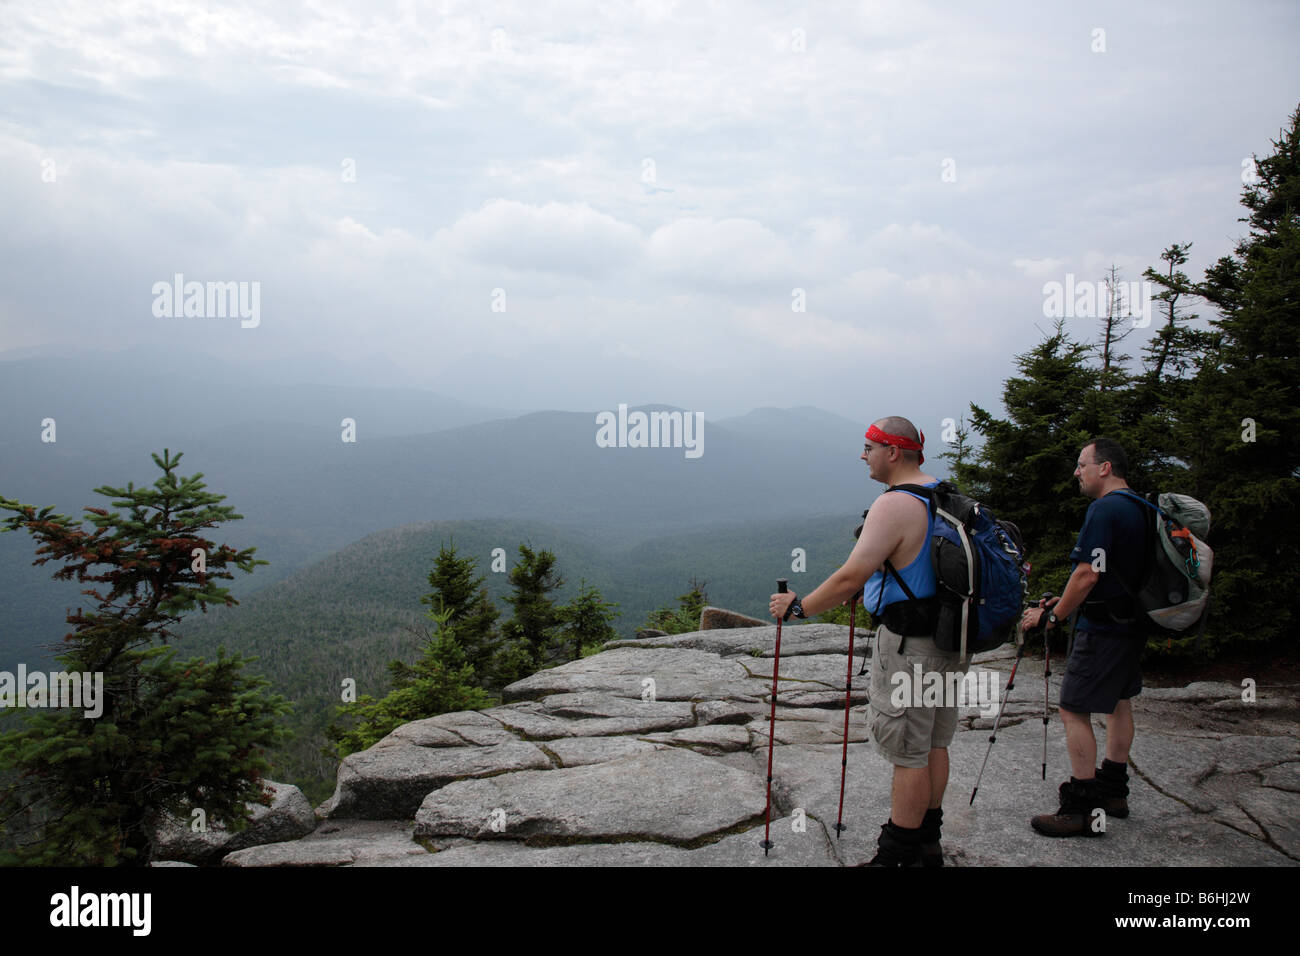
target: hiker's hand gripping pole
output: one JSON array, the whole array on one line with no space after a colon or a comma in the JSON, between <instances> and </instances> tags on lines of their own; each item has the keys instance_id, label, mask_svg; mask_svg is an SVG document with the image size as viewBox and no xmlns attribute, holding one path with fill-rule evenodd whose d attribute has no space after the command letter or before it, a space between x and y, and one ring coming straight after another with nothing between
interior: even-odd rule
<instances>
[{"instance_id":1,"label":"hiker's hand gripping pole","mask_svg":"<svg viewBox=\"0 0 1300 956\"><path fill-rule=\"evenodd\" d=\"M777 616L776 642L774 656L774 669L769 722L769 754L767 774L767 785L765 837L761 844L766 857L773 844L770 838L770 823L773 749L775 709L778 686L780 648L782 628L782 619ZM778 593L786 593L788 584L787 579L777 579Z\"/></svg>"},{"instance_id":2,"label":"hiker's hand gripping pole","mask_svg":"<svg viewBox=\"0 0 1300 956\"><path fill-rule=\"evenodd\" d=\"M1022 632L1017 641L1017 654L999 708L989 740L989 745L968 805L973 805L974 800L992 749L1003 712L1010 693L1014 686L1014 682L1019 663L1024 652L1026 632ZM1049 591L1042 595L1040 604L1054 597ZM1033 630L1039 630L1043 628L1043 619L1041 618Z\"/></svg>"}]
</instances>

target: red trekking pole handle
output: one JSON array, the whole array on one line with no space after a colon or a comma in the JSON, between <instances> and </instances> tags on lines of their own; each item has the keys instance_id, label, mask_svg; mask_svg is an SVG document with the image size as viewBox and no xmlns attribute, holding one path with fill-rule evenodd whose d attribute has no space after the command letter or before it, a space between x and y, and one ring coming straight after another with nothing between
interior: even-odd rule
<instances>
[{"instance_id":1,"label":"red trekking pole handle","mask_svg":"<svg viewBox=\"0 0 1300 956\"><path fill-rule=\"evenodd\" d=\"M769 753L766 788L767 792L765 816L766 817L765 836L760 845L764 849L765 857L774 844L770 839L770 826L772 767L775 709L778 686L779 660L782 625L782 619L778 617L774 658L774 669L769 722ZM788 579L777 579L778 593L787 593Z\"/></svg>"}]
</instances>

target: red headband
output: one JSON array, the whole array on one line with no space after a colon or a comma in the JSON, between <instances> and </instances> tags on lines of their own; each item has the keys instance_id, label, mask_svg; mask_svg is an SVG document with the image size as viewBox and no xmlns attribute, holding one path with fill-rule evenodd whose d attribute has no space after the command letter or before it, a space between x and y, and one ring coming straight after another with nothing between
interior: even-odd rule
<instances>
[{"instance_id":1,"label":"red headband","mask_svg":"<svg viewBox=\"0 0 1300 956\"><path fill-rule=\"evenodd\" d=\"M921 440L920 444L905 437L893 435L885 433L873 424L864 435L866 439L880 444L893 445L902 449L920 451L919 464L924 462L923 448L925 437L923 432L919 432Z\"/></svg>"}]
</instances>

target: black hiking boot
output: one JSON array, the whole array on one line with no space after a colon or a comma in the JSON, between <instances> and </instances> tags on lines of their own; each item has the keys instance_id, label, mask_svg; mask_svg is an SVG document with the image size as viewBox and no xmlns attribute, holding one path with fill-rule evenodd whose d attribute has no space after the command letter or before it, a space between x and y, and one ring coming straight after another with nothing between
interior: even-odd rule
<instances>
[{"instance_id":1,"label":"black hiking boot","mask_svg":"<svg viewBox=\"0 0 1300 956\"><path fill-rule=\"evenodd\" d=\"M1129 814L1127 799L1129 793L1128 782L1127 764L1104 759L1102 765L1096 772L1097 791L1101 806L1108 817L1127 818Z\"/></svg>"},{"instance_id":2,"label":"black hiking boot","mask_svg":"<svg viewBox=\"0 0 1300 956\"><path fill-rule=\"evenodd\" d=\"M1072 777L1068 782L1061 784L1059 789L1060 807L1056 813L1039 815L1032 818L1031 825L1035 831L1047 836L1058 837L1084 836L1091 837L1104 835L1104 823L1099 829L1094 829L1093 811L1101 806L1095 779L1081 780Z\"/></svg>"},{"instance_id":3,"label":"black hiking boot","mask_svg":"<svg viewBox=\"0 0 1300 956\"><path fill-rule=\"evenodd\" d=\"M878 851L874 858L864 865L874 867L908 867L921 865L920 837L922 832L922 828L906 829L896 826L891 820L881 827L881 833L878 839Z\"/></svg>"},{"instance_id":4,"label":"black hiking boot","mask_svg":"<svg viewBox=\"0 0 1300 956\"><path fill-rule=\"evenodd\" d=\"M920 829L921 833L919 846L922 864L926 868L940 867L944 866L941 846L940 842L943 812L941 808L932 808L927 810Z\"/></svg>"}]
</instances>

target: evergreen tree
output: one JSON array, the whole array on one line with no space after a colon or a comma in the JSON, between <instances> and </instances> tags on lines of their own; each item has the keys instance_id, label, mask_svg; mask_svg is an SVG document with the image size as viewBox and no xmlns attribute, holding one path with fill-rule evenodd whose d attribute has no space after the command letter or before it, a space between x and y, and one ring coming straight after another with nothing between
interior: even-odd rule
<instances>
[{"instance_id":1,"label":"evergreen tree","mask_svg":"<svg viewBox=\"0 0 1300 956\"><path fill-rule=\"evenodd\" d=\"M473 557L458 558L453 539L448 545L441 545L434 567L428 576L431 593L421 597L421 602L430 607L428 617L436 623L442 609L449 613L448 623L454 627L468 663L472 668L480 686L486 686L494 657L500 642L495 625L500 614L489 597L482 576L475 577L476 561ZM402 663L396 662L390 666L397 687L402 677Z\"/></svg>"},{"instance_id":2,"label":"evergreen tree","mask_svg":"<svg viewBox=\"0 0 1300 956\"><path fill-rule=\"evenodd\" d=\"M971 441L971 430L963 415L957 421L954 428L954 439L949 449L936 456L940 459L948 461L953 468L968 465L971 461L974 450Z\"/></svg>"},{"instance_id":3,"label":"evergreen tree","mask_svg":"<svg viewBox=\"0 0 1300 956\"><path fill-rule=\"evenodd\" d=\"M544 665L546 653L564 622L562 610L557 608L549 595L564 585L564 580L557 571L555 554L545 550L536 552L522 543L519 547L520 560L510 571L512 594L505 599L513 608L513 616L502 629L511 645L498 661L503 677L513 679L533 673ZM522 674L520 668L531 668Z\"/></svg>"},{"instance_id":4,"label":"evergreen tree","mask_svg":"<svg viewBox=\"0 0 1300 956\"><path fill-rule=\"evenodd\" d=\"M1126 303L1123 296L1124 284L1117 268L1113 264L1103 281L1107 292L1106 314L1100 320L1100 342L1097 350L1101 363L1099 388L1104 391L1122 388L1128 378L1123 368L1129 357L1118 352L1118 345L1133 332L1134 326L1128 321L1133 302Z\"/></svg>"},{"instance_id":5,"label":"evergreen tree","mask_svg":"<svg viewBox=\"0 0 1300 956\"><path fill-rule=\"evenodd\" d=\"M21 779L0 793L0 820L25 820L32 828L8 839L17 848L0 862L54 865L143 865L149 862L153 827L164 813L189 821L191 809L203 809L208 820L239 830L249 817L248 802L270 802L261 780L269 767L262 753L282 740L275 719L288 709L281 698L263 692L266 681L242 674L245 659L219 651L217 661L176 661L174 648L160 646L177 637L170 629L187 610L237 603L216 580L233 578L231 566L250 574L258 563L253 550L214 545L202 531L241 517L204 488L201 474L181 479L174 473L182 454L152 457L164 474L149 488L101 486L95 493L109 497L114 510L86 507L93 532L63 515L0 497L0 510L15 512L2 522L4 531L25 529L41 542L35 564L66 562L54 577L92 583L84 593L99 602L95 611L69 614L68 650L57 658L65 672L103 674L102 714L89 720L82 710L50 709L29 712L24 728L0 736L0 766L21 771Z\"/></svg>"},{"instance_id":6,"label":"evergreen tree","mask_svg":"<svg viewBox=\"0 0 1300 956\"><path fill-rule=\"evenodd\" d=\"M708 604L706 589L707 581L691 578L688 584L688 592L678 597L679 607L675 610L669 607L662 607L649 613L643 627L651 629L661 630L669 634L688 633L699 629L702 611Z\"/></svg>"},{"instance_id":7,"label":"evergreen tree","mask_svg":"<svg viewBox=\"0 0 1300 956\"><path fill-rule=\"evenodd\" d=\"M1143 274L1146 279L1163 287L1154 297L1162 306L1165 321L1154 338L1145 348L1144 376L1160 383L1170 377L1180 379L1194 366L1196 358L1215 342L1203 332L1197 332L1187 327L1187 323L1199 318L1195 313L1187 313L1180 305L1179 300L1196 292L1185 273L1179 267L1187 262L1192 243L1172 243L1160 256L1168 264L1164 275L1149 267Z\"/></svg>"},{"instance_id":8,"label":"evergreen tree","mask_svg":"<svg viewBox=\"0 0 1300 956\"><path fill-rule=\"evenodd\" d=\"M1191 467L1192 492L1210 507L1214 520L1209 543L1216 549L1210 628L1220 640L1246 643L1281 639L1294 634L1296 615L1291 599L1300 587L1300 536L1296 535L1300 510L1300 360L1296 330L1300 327L1300 111L1298 107L1274 143L1275 153L1255 162L1259 177L1242 191L1250 233L1239 241L1233 253L1211 266L1195 290L1221 313L1211 324L1217 332L1216 345L1203 356L1186 399L1179 407L1183 455Z\"/></svg>"},{"instance_id":9,"label":"evergreen tree","mask_svg":"<svg viewBox=\"0 0 1300 956\"><path fill-rule=\"evenodd\" d=\"M1144 273L1145 279L1163 287L1154 297L1161 305L1164 322L1144 348L1143 372L1134 378L1124 397L1129 411L1125 416L1128 444L1143 465L1152 490L1188 486L1190 479L1182 456L1184 443L1177 412L1186 402L1192 382L1190 374L1201 355L1213 347L1214 335L1190 326L1199 316L1186 311L1179 301L1195 293L1189 279L1178 267L1186 263L1191 244L1172 243L1160 256L1168 264L1163 274L1149 267Z\"/></svg>"},{"instance_id":10,"label":"evergreen tree","mask_svg":"<svg viewBox=\"0 0 1300 956\"><path fill-rule=\"evenodd\" d=\"M337 755L342 758L353 752L370 747L401 725L445 713L483 708L491 705L492 700L475 682L475 674L465 655L452 607L437 607L429 611L435 629L419 660L412 666L389 667L395 677L393 690L378 702L369 695L363 695L354 703L337 708L337 717L356 721L349 730L336 723L328 728L327 735L337 742Z\"/></svg>"},{"instance_id":11,"label":"evergreen tree","mask_svg":"<svg viewBox=\"0 0 1300 956\"><path fill-rule=\"evenodd\" d=\"M604 602L600 591L593 586L588 586L584 579L580 582L579 593L563 610L564 628L556 640L557 649L570 660L577 660L585 654L599 649L602 644L619 637L611 623L619 616L615 610L617 604Z\"/></svg>"},{"instance_id":12,"label":"evergreen tree","mask_svg":"<svg viewBox=\"0 0 1300 956\"><path fill-rule=\"evenodd\" d=\"M1021 374L1004 382L1003 402L1009 418L999 419L973 403L971 429L984 439L969 463L954 462L954 478L963 492L983 501L998 516L1016 523L1023 535L1031 562L1037 567L1034 588L1059 590L1071 569L1066 561L1086 507L1072 474L1082 442L1097 435L1111 422L1108 410L1111 401L1098 388L1101 372L1087 363L1092 347L1070 339L1060 320L1039 345L1015 359Z\"/></svg>"}]
</instances>

